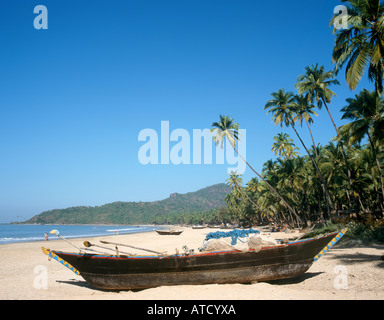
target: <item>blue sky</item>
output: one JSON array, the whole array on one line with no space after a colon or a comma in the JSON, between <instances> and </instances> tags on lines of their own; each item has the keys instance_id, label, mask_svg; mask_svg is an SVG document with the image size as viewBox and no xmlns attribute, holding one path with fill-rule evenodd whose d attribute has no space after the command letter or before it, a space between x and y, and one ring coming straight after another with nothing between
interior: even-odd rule
<instances>
[{"instance_id":1,"label":"blue sky","mask_svg":"<svg viewBox=\"0 0 384 320\"><path fill-rule=\"evenodd\" d=\"M283 129L274 125L263 108L271 93L280 89L293 90L297 78L306 66L318 63L329 69L333 68L331 59L334 37L328 25L338 1L329 0L305 1L208 0L118 0L110 1L4 0L0 25L1 58L0 63L0 222L23 220L50 209L82 205L94 206L116 201L149 201L165 199L172 192L186 193L226 180L228 165L142 165L138 160L138 150L144 143L137 140L141 129L151 128L160 133L160 121L169 121L171 131L180 128L188 130L210 128L211 123L218 120L220 114L231 115L247 133L247 160L260 172L264 162L275 157L271 149L273 137ZM339 109L345 105L345 99L359 92L362 87L373 88L365 79L354 93L347 89L342 71L338 77L341 85L333 88L337 95L330 106L337 124L341 125ZM326 144L334 135L334 130L324 108L312 128L317 143ZM36 5L45 5L48 10L48 30L36 30L32 24L36 16L32 11ZM254 175L248 168L244 175L245 183ZM304 127L301 132L306 143L311 143ZM300 146L292 130L284 129Z\"/></svg>"}]
</instances>

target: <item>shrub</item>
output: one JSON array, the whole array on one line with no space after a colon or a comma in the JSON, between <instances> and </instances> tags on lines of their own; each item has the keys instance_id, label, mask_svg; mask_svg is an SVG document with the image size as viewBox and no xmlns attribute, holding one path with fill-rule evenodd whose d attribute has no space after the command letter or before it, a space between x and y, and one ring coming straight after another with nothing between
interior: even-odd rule
<instances>
[{"instance_id":1,"label":"shrub","mask_svg":"<svg viewBox=\"0 0 384 320\"><path fill-rule=\"evenodd\" d=\"M364 243L377 243L384 244L384 220L380 219L382 220L368 221L364 223L353 221L344 224L338 223L333 223L329 221L317 228L313 230L303 238L308 238L315 237L321 235L339 231L347 227L348 227L348 231L344 237L345 239L358 240L362 241Z\"/></svg>"}]
</instances>

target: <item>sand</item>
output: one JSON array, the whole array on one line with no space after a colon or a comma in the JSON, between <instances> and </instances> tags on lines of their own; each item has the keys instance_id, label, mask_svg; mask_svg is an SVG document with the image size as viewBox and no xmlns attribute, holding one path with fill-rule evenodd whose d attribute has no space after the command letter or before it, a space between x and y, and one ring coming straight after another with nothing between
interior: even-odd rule
<instances>
[{"instance_id":1,"label":"sand","mask_svg":"<svg viewBox=\"0 0 384 320\"><path fill-rule=\"evenodd\" d=\"M248 284L208 285L160 287L137 291L106 292L93 288L84 281L82 277L75 274L54 260L48 261L47 256L42 253L41 246L53 249L77 252L75 248L61 240L23 243L0 245L0 300L15 300L75 300L79 299L128 300L237 300L290 300L303 299L307 300L330 299L361 300L369 299L384 300L384 262L381 258L384 254L384 245L365 246L361 245L343 245L343 240L328 252L319 260L303 275L297 278L270 282ZM87 240L95 244L100 244L99 240L105 240L124 243L170 253L175 253L176 247L181 253L183 244L196 250L201 246L206 234L216 230L184 228L184 232L178 236L161 236L154 232L93 238ZM275 238L298 237L299 233L270 233ZM82 246L83 239L74 239L70 241L78 246ZM142 254L143 252L129 249L130 251Z\"/></svg>"}]
</instances>

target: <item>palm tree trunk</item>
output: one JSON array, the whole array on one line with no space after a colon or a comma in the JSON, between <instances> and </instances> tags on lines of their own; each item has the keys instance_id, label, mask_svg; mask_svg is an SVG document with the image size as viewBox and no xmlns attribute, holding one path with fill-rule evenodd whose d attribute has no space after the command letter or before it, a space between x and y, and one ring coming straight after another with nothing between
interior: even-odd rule
<instances>
[{"instance_id":1,"label":"palm tree trunk","mask_svg":"<svg viewBox=\"0 0 384 320\"><path fill-rule=\"evenodd\" d=\"M316 144L315 143L315 139L313 138L312 131L307 119L305 119L305 121L307 124L308 130L312 140L313 145L313 149L315 150L316 159L318 164L320 163L320 158L318 153L317 152ZM327 192L328 194L328 199L332 207L335 207L335 204L329 192L328 183L327 185L325 178L324 180L325 184L323 185L321 185L324 193Z\"/></svg>"},{"instance_id":2,"label":"palm tree trunk","mask_svg":"<svg viewBox=\"0 0 384 320\"><path fill-rule=\"evenodd\" d=\"M355 203L355 205L357 205L356 200L356 198L354 194L354 188L351 176L351 172L347 158L345 153L344 146L342 142L343 141L339 141L343 156L346 165L348 180L349 184L351 188L352 192L353 199ZM329 115L336 132L339 137L339 132L337 127L334 121L330 111L323 97L321 98L324 105ZM364 211L364 207L360 199L359 200L360 206L363 211ZM351 205L350 208L351 210Z\"/></svg>"},{"instance_id":3,"label":"palm tree trunk","mask_svg":"<svg viewBox=\"0 0 384 320\"><path fill-rule=\"evenodd\" d=\"M305 119L307 125L312 141L316 157L316 158L319 163L319 154L318 156L316 145L311 131L310 126L307 119Z\"/></svg>"},{"instance_id":4,"label":"palm tree trunk","mask_svg":"<svg viewBox=\"0 0 384 320\"><path fill-rule=\"evenodd\" d=\"M319 163L319 157L316 146L312 133L310 127L309 122L305 118L307 126L310 134L313 145L314 150L315 152L317 163ZM322 183L323 193L327 192L328 196L328 200L330 201L330 204L333 208L334 206L334 204L331 196L330 195L328 186L325 179L324 180L325 184L323 185Z\"/></svg>"},{"instance_id":5,"label":"palm tree trunk","mask_svg":"<svg viewBox=\"0 0 384 320\"><path fill-rule=\"evenodd\" d=\"M329 207L330 197L327 185L313 157L309 152L301 138L295 128L294 122L290 119L289 118L291 127L292 127L300 141L310 158L319 176L323 190L324 195L325 199L326 208L328 217L330 218L330 209Z\"/></svg>"},{"instance_id":6,"label":"palm tree trunk","mask_svg":"<svg viewBox=\"0 0 384 320\"><path fill-rule=\"evenodd\" d=\"M290 212L294 214L294 215L300 223L302 222L300 218L295 211L285 200L264 178L264 177L259 174L256 170L254 170L252 166L243 158L241 154L239 154L235 147L231 144L233 148L236 153L246 164L263 182L267 185L270 190L276 194L288 209Z\"/></svg>"}]
</instances>

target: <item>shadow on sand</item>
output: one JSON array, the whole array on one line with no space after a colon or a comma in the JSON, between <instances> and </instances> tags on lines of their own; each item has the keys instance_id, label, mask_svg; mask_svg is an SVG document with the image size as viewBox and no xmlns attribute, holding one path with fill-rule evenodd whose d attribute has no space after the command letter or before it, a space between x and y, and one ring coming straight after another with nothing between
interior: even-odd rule
<instances>
[{"instance_id":1,"label":"shadow on sand","mask_svg":"<svg viewBox=\"0 0 384 320\"><path fill-rule=\"evenodd\" d=\"M299 276L292 278L278 280L266 281L267 283L275 285L284 285L297 284L302 282L306 280L317 276L324 273L325 272L308 272Z\"/></svg>"},{"instance_id":2,"label":"shadow on sand","mask_svg":"<svg viewBox=\"0 0 384 320\"><path fill-rule=\"evenodd\" d=\"M333 249L331 254L328 255L331 259L338 260L342 263L348 265L359 264L373 262L377 262L376 267L384 268L384 246L380 245L352 246L341 246ZM371 248L378 249L378 254L369 254L358 252L358 248L367 248ZM348 254L339 252L342 250L342 249L349 249L356 249L356 252L352 253L348 253Z\"/></svg>"}]
</instances>

